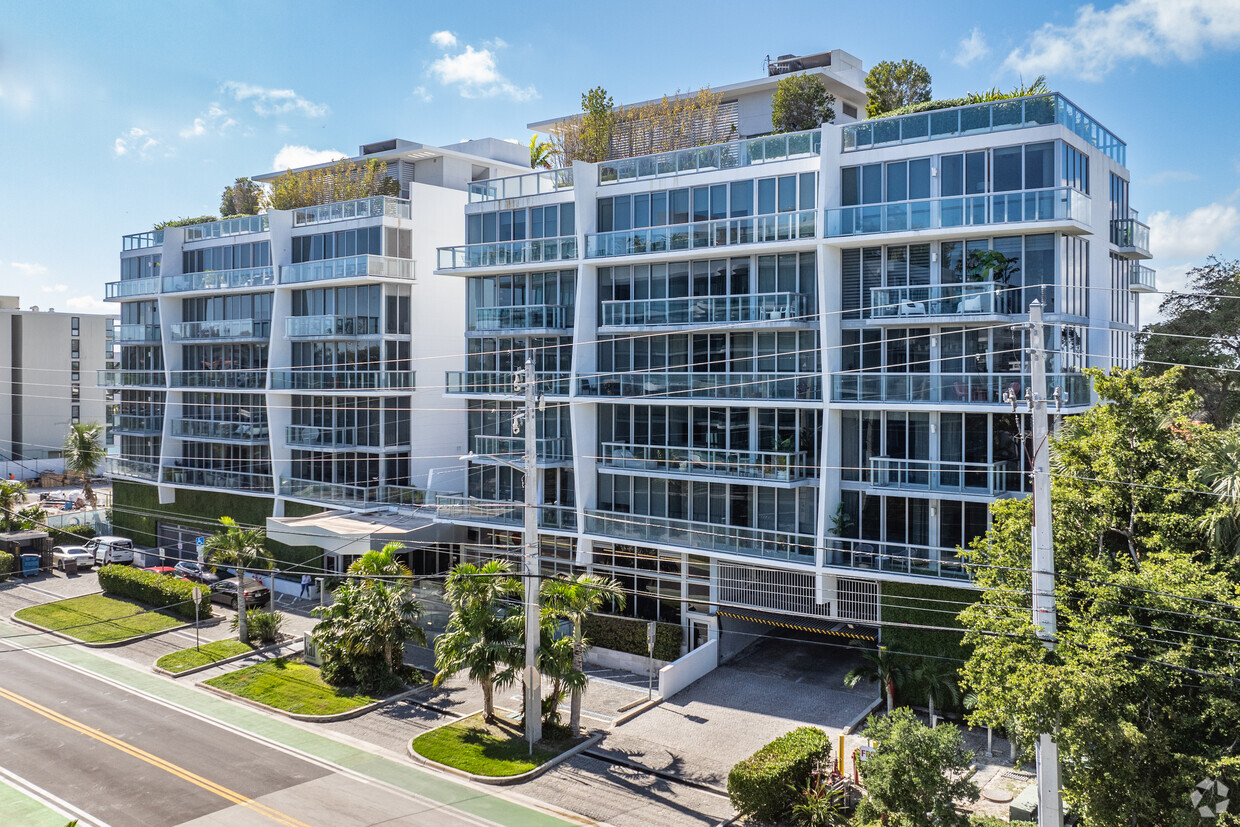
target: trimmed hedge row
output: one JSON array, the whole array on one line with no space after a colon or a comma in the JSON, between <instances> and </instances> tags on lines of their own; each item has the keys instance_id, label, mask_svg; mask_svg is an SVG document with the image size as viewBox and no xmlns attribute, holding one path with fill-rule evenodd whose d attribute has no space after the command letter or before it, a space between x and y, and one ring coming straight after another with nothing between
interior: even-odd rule
<instances>
[{"instance_id":1,"label":"trimmed hedge row","mask_svg":"<svg viewBox=\"0 0 1240 827\"><path fill-rule=\"evenodd\" d=\"M191 620L196 617L193 602L194 583L163 574L136 569L125 565L104 565L98 569L98 581L104 592L112 595L131 598L156 608L167 608L176 614ZM210 590L202 586L202 595L199 603L198 618L207 618L211 616Z\"/></svg>"},{"instance_id":2,"label":"trimmed hedge row","mask_svg":"<svg viewBox=\"0 0 1240 827\"><path fill-rule=\"evenodd\" d=\"M611 615L587 614L583 623L583 635L590 645L647 657L649 651L647 641L647 621ZM680 625L657 623L654 656L658 660L673 661L680 657L683 634Z\"/></svg>"},{"instance_id":3,"label":"trimmed hedge row","mask_svg":"<svg viewBox=\"0 0 1240 827\"><path fill-rule=\"evenodd\" d=\"M781 822L788 817L800 793L815 770L827 764L831 755L830 739L826 731L813 727L800 727L774 740L734 766L729 773L727 787L731 804L741 814L763 822Z\"/></svg>"},{"instance_id":4,"label":"trimmed hedge row","mask_svg":"<svg viewBox=\"0 0 1240 827\"><path fill-rule=\"evenodd\" d=\"M14 556L8 552L0 551L0 582L6 581L13 569L14 563Z\"/></svg>"}]
</instances>

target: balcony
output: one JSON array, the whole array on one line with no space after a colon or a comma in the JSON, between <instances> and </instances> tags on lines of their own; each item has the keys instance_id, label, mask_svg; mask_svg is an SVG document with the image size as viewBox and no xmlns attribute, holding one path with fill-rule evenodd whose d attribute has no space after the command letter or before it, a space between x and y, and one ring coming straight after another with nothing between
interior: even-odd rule
<instances>
[{"instance_id":1,"label":"balcony","mask_svg":"<svg viewBox=\"0 0 1240 827\"><path fill-rule=\"evenodd\" d=\"M295 209L292 216L294 228L344 220L386 217L409 219L411 215L411 201L388 196L374 196L360 199Z\"/></svg>"},{"instance_id":2,"label":"balcony","mask_svg":"<svg viewBox=\"0 0 1240 827\"><path fill-rule=\"evenodd\" d=\"M1120 165L1125 165L1126 145L1059 93L992 102L895 117L869 120L842 126L844 152L961 136L1061 124L1102 151Z\"/></svg>"},{"instance_id":3,"label":"balcony","mask_svg":"<svg viewBox=\"0 0 1240 827\"><path fill-rule=\"evenodd\" d=\"M413 260L373 255L361 255L286 265L279 267L279 284L294 284L335 279L358 278L379 278L411 281L415 279L415 268Z\"/></svg>"},{"instance_id":4,"label":"balcony","mask_svg":"<svg viewBox=\"0 0 1240 827\"><path fill-rule=\"evenodd\" d=\"M471 182L468 187L468 203L476 203L545 194L571 190L573 186L573 171L570 167L536 172L502 178Z\"/></svg>"},{"instance_id":5,"label":"balcony","mask_svg":"<svg viewBox=\"0 0 1240 827\"><path fill-rule=\"evenodd\" d=\"M505 527L521 527L524 523L524 503L512 501L491 501L461 495L435 494L431 504L436 508L436 520L451 522L470 522ZM570 506L543 504L538 506L540 528L555 530L577 532L576 509Z\"/></svg>"},{"instance_id":6,"label":"balcony","mask_svg":"<svg viewBox=\"0 0 1240 827\"><path fill-rule=\"evenodd\" d=\"M151 247L162 246L164 238L164 230L160 229L127 235L123 236L123 251L127 251L151 248Z\"/></svg>"},{"instance_id":7,"label":"balcony","mask_svg":"<svg viewBox=\"0 0 1240 827\"><path fill-rule=\"evenodd\" d=\"M105 457L104 468L106 476L132 479L150 482L156 482L159 478L159 466L157 462L139 460L116 456Z\"/></svg>"},{"instance_id":8,"label":"balcony","mask_svg":"<svg viewBox=\"0 0 1240 827\"><path fill-rule=\"evenodd\" d=\"M473 438L473 454L471 461L478 464L494 464L497 457L518 463L524 462L525 440L523 436L475 434ZM539 467L550 467L571 465L573 458L571 442L567 437L537 438L536 453Z\"/></svg>"},{"instance_id":9,"label":"balcony","mask_svg":"<svg viewBox=\"0 0 1240 827\"><path fill-rule=\"evenodd\" d=\"M186 274L171 275L163 277L163 293L210 290L239 290L271 287L275 282L274 268L270 266L208 271Z\"/></svg>"},{"instance_id":10,"label":"balcony","mask_svg":"<svg viewBox=\"0 0 1240 827\"><path fill-rule=\"evenodd\" d=\"M1117 253L1124 258L1143 260L1152 258L1150 250L1150 230L1149 226L1139 221L1133 211L1128 219L1113 219L1110 224L1111 243L1117 248Z\"/></svg>"},{"instance_id":11,"label":"balcony","mask_svg":"<svg viewBox=\"0 0 1240 827\"><path fill-rule=\"evenodd\" d=\"M270 340L270 319L235 319L229 320L187 322L170 325L170 339L176 341L253 340Z\"/></svg>"},{"instance_id":12,"label":"balcony","mask_svg":"<svg viewBox=\"0 0 1240 827\"><path fill-rule=\"evenodd\" d=\"M694 250L703 250L772 242L812 239L816 237L816 210L803 211L666 226L588 234L586 238L586 258L598 258Z\"/></svg>"},{"instance_id":13,"label":"balcony","mask_svg":"<svg viewBox=\"0 0 1240 827\"><path fill-rule=\"evenodd\" d=\"M952 284L871 288L870 320L878 323L918 324L936 321L946 323L961 323L973 318L984 320L997 315L1020 314L1021 288L990 281Z\"/></svg>"},{"instance_id":14,"label":"balcony","mask_svg":"<svg viewBox=\"0 0 1240 827\"><path fill-rule=\"evenodd\" d=\"M874 487L916 491L928 491L997 496L1008 493L1022 493L1023 476L1018 463L1003 461L992 463L941 461L879 457L870 459L870 485Z\"/></svg>"},{"instance_id":15,"label":"balcony","mask_svg":"<svg viewBox=\"0 0 1240 827\"><path fill-rule=\"evenodd\" d=\"M1130 288L1133 293L1148 293L1157 292L1156 279L1156 271L1152 268L1141 265L1134 261L1130 266Z\"/></svg>"},{"instance_id":16,"label":"balcony","mask_svg":"<svg viewBox=\"0 0 1240 827\"><path fill-rule=\"evenodd\" d=\"M213 420L191 419L173 419L171 432L174 437L195 441L226 442L250 444L267 442L269 430L265 423L256 424Z\"/></svg>"},{"instance_id":17,"label":"balcony","mask_svg":"<svg viewBox=\"0 0 1240 827\"><path fill-rule=\"evenodd\" d=\"M791 483L814 480L818 474L818 467L810 465L805 452L787 452L711 449L614 443L602 443L601 468L621 472L640 471L662 476L689 477L707 476L750 481L776 483Z\"/></svg>"},{"instance_id":18,"label":"balcony","mask_svg":"<svg viewBox=\"0 0 1240 827\"><path fill-rule=\"evenodd\" d=\"M634 372L593 374L579 377L578 393L583 396L614 397L648 397L764 401L820 401L822 397L822 374L736 373L702 373L635 371Z\"/></svg>"},{"instance_id":19,"label":"balcony","mask_svg":"<svg viewBox=\"0 0 1240 827\"><path fill-rule=\"evenodd\" d=\"M185 242L191 242L267 231L269 227L269 216L265 213L258 215L223 219L201 224L190 225L185 227Z\"/></svg>"},{"instance_id":20,"label":"balcony","mask_svg":"<svg viewBox=\"0 0 1240 827\"><path fill-rule=\"evenodd\" d=\"M862 572L879 572L963 581L970 581L970 576L954 548L842 538L826 536L824 565Z\"/></svg>"},{"instance_id":21,"label":"balcony","mask_svg":"<svg viewBox=\"0 0 1240 827\"><path fill-rule=\"evenodd\" d=\"M516 393L513 384L514 371L446 371L445 383L447 394L495 394L512 395ZM551 395L567 395L569 391L569 372L558 372L552 373L543 371L536 374L541 392Z\"/></svg>"},{"instance_id":22,"label":"balcony","mask_svg":"<svg viewBox=\"0 0 1240 827\"><path fill-rule=\"evenodd\" d=\"M171 372L171 387L180 388L208 388L254 390L263 390L266 386L266 371L261 369L238 370L234 369L223 369L221 370L184 370Z\"/></svg>"},{"instance_id":23,"label":"balcony","mask_svg":"<svg viewBox=\"0 0 1240 827\"><path fill-rule=\"evenodd\" d=\"M160 277L146 277L105 283L105 301L118 301L128 299L155 297L160 293Z\"/></svg>"},{"instance_id":24,"label":"balcony","mask_svg":"<svg viewBox=\"0 0 1240 827\"><path fill-rule=\"evenodd\" d=\"M776 135L604 162L598 165L599 185L638 180L729 169L819 155L821 150L821 130L814 130Z\"/></svg>"},{"instance_id":25,"label":"balcony","mask_svg":"<svg viewBox=\"0 0 1240 827\"><path fill-rule=\"evenodd\" d=\"M97 371L97 386L105 388L139 387L154 388L164 388L166 381L165 370L138 370L104 369Z\"/></svg>"},{"instance_id":26,"label":"balcony","mask_svg":"<svg viewBox=\"0 0 1240 827\"><path fill-rule=\"evenodd\" d=\"M143 415L121 414L113 414L112 423L113 430L127 434L144 435L160 435L163 430L163 415Z\"/></svg>"},{"instance_id":27,"label":"balcony","mask_svg":"<svg viewBox=\"0 0 1240 827\"><path fill-rule=\"evenodd\" d=\"M707 551L736 554L812 565L815 561L815 541L813 535L652 516L591 509L586 509L586 534L638 543L670 545L692 550L697 553Z\"/></svg>"},{"instance_id":28,"label":"balcony","mask_svg":"<svg viewBox=\"0 0 1240 827\"><path fill-rule=\"evenodd\" d=\"M347 338L359 336L381 335L380 319L374 317L365 317L334 315L318 315L316 316L298 316L286 318L286 337L291 338Z\"/></svg>"},{"instance_id":29,"label":"balcony","mask_svg":"<svg viewBox=\"0 0 1240 827\"><path fill-rule=\"evenodd\" d=\"M114 327L114 341L122 345L133 344L161 344L161 329L159 324L119 324Z\"/></svg>"},{"instance_id":30,"label":"balcony","mask_svg":"<svg viewBox=\"0 0 1240 827\"><path fill-rule=\"evenodd\" d=\"M826 210L826 237L840 238L932 230L954 229L1034 222L1074 222L1086 231L1091 220L1091 197L1071 188L1046 189L852 206Z\"/></svg>"},{"instance_id":31,"label":"balcony","mask_svg":"<svg viewBox=\"0 0 1240 827\"><path fill-rule=\"evenodd\" d=\"M575 260L578 256L576 235L548 238L498 242L488 242L438 248L438 270L444 270L504 266Z\"/></svg>"},{"instance_id":32,"label":"balcony","mask_svg":"<svg viewBox=\"0 0 1240 827\"><path fill-rule=\"evenodd\" d=\"M307 391L353 391L398 390L411 391L415 389L415 372L392 370L362 371L287 368L271 370L272 390Z\"/></svg>"},{"instance_id":33,"label":"balcony","mask_svg":"<svg viewBox=\"0 0 1240 827\"><path fill-rule=\"evenodd\" d=\"M818 322L817 307L806 294L786 292L728 296L703 296L651 299L609 300L603 301L599 333L620 332L633 328L648 330L751 325L761 327L795 327L816 326Z\"/></svg>"},{"instance_id":34,"label":"balcony","mask_svg":"<svg viewBox=\"0 0 1240 827\"><path fill-rule=\"evenodd\" d=\"M1006 404L1002 396L1010 391L1021 401L1031 383L1030 375L1010 374L962 374L850 372L831 375L831 402L836 403L876 403L980 404L997 405ZM1064 406L1088 406L1090 402L1090 379L1081 373L1048 375L1048 396L1059 387Z\"/></svg>"},{"instance_id":35,"label":"balcony","mask_svg":"<svg viewBox=\"0 0 1240 827\"><path fill-rule=\"evenodd\" d=\"M572 306L542 304L538 305L479 307L473 309L468 333L479 335L500 333L547 334L570 334L574 324Z\"/></svg>"},{"instance_id":36,"label":"balcony","mask_svg":"<svg viewBox=\"0 0 1240 827\"><path fill-rule=\"evenodd\" d=\"M424 491L410 486L386 485L366 486L326 482L281 476L278 492L281 496L351 507L409 506L422 504L424 498Z\"/></svg>"},{"instance_id":37,"label":"balcony","mask_svg":"<svg viewBox=\"0 0 1240 827\"><path fill-rule=\"evenodd\" d=\"M238 471L200 468L163 466L162 471L162 482L174 485L184 485L222 490L246 491L271 494L273 490L272 485L272 478L270 474L252 473Z\"/></svg>"},{"instance_id":38,"label":"balcony","mask_svg":"<svg viewBox=\"0 0 1240 827\"><path fill-rule=\"evenodd\" d=\"M402 445L381 445L378 428L364 427L339 427L296 425L288 425L285 432L285 441L288 446L317 450L358 449L378 451L384 448L405 447L406 443Z\"/></svg>"}]
</instances>

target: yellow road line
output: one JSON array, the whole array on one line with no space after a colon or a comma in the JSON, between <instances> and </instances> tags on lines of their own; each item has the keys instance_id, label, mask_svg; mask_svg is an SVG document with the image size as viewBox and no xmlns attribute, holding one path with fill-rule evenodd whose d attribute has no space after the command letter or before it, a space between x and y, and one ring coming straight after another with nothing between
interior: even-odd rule
<instances>
[{"instance_id":1,"label":"yellow road line","mask_svg":"<svg viewBox=\"0 0 1240 827\"><path fill-rule=\"evenodd\" d=\"M223 786L101 731L88 726L4 688L0 688L0 697L64 726L165 771L233 803L247 808L287 827L311 827L306 823Z\"/></svg>"}]
</instances>

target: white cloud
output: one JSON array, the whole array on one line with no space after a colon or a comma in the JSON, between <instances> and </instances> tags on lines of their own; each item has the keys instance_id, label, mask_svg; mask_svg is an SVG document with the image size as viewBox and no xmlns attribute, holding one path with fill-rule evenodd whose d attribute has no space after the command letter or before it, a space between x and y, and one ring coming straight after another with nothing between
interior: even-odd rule
<instances>
[{"instance_id":1,"label":"white cloud","mask_svg":"<svg viewBox=\"0 0 1240 827\"><path fill-rule=\"evenodd\" d=\"M250 101L254 111L263 116L297 113L310 117L323 117L329 112L329 107L325 104L314 103L298 95L291 89L282 89L266 88L242 82L228 81L220 89L240 102Z\"/></svg>"},{"instance_id":2,"label":"white cloud","mask_svg":"<svg viewBox=\"0 0 1240 827\"><path fill-rule=\"evenodd\" d=\"M115 315L117 311L114 305L103 301L92 295L69 297L66 302L68 309L88 313Z\"/></svg>"},{"instance_id":3,"label":"white cloud","mask_svg":"<svg viewBox=\"0 0 1240 827\"><path fill-rule=\"evenodd\" d=\"M18 271L25 276L30 277L38 276L47 272L47 267L41 264L28 262L19 262L15 261L9 263L9 267Z\"/></svg>"},{"instance_id":4,"label":"white cloud","mask_svg":"<svg viewBox=\"0 0 1240 827\"><path fill-rule=\"evenodd\" d=\"M484 43L484 48L476 49L471 45L466 45L464 51L453 54L446 54L432 62L429 67L429 74L445 86L455 86L464 98L505 97L517 102L526 101L539 96L534 86L521 87L511 82L497 69L496 51L507 45L499 39Z\"/></svg>"},{"instance_id":5,"label":"white cloud","mask_svg":"<svg viewBox=\"0 0 1240 827\"><path fill-rule=\"evenodd\" d=\"M1165 170L1154 174L1145 179L1145 183L1152 184L1191 182L1200 179L1199 175L1193 172L1185 170Z\"/></svg>"},{"instance_id":6,"label":"white cloud","mask_svg":"<svg viewBox=\"0 0 1240 827\"><path fill-rule=\"evenodd\" d=\"M1149 216L1151 251L1160 259L1179 261L1187 259L1201 259L1219 252L1223 246L1232 242L1240 232L1240 210L1230 204L1216 202L1196 209L1182 216L1174 216L1168 211L1155 212Z\"/></svg>"},{"instance_id":7,"label":"white cloud","mask_svg":"<svg viewBox=\"0 0 1240 827\"><path fill-rule=\"evenodd\" d=\"M968 66L989 54L990 50L979 27L974 27L969 36L961 40L958 47L957 54L953 59L954 63L963 67Z\"/></svg>"},{"instance_id":8,"label":"white cloud","mask_svg":"<svg viewBox=\"0 0 1240 827\"><path fill-rule=\"evenodd\" d=\"M433 101L433 96L426 90L425 86L419 85L413 89L413 96L421 102L427 103Z\"/></svg>"},{"instance_id":9,"label":"white cloud","mask_svg":"<svg viewBox=\"0 0 1240 827\"><path fill-rule=\"evenodd\" d=\"M179 133L182 138L190 138L204 135L209 131L223 134L231 127L236 125L237 121L228 116L227 112L217 103L211 103L205 115L195 118L190 126L183 129Z\"/></svg>"},{"instance_id":10,"label":"white cloud","mask_svg":"<svg viewBox=\"0 0 1240 827\"><path fill-rule=\"evenodd\" d=\"M1233 0L1127 0L1101 11L1090 4L1079 7L1072 25L1047 24L1032 34L1026 47L1014 50L1005 61L1005 67L1028 77L1051 72L1073 75L1089 80L1099 80L1122 62L1138 60L1164 64L1172 60L1191 61L1210 48L1226 49L1240 47L1240 5Z\"/></svg>"},{"instance_id":11,"label":"white cloud","mask_svg":"<svg viewBox=\"0 0 1240 827\"><path fill-rule=\"evenodd\" d=\"M455 35L451 31L444 30L435 32L430 35L430 39L431 43L443 50L453 49L457 46L458 41Z\"/></svg>"},{"instance_id":12,"label":"white cloud","mask_svg":"<svg viewBox=\"0 0 1240 827\"><path fill-rule=\"evenodd\" d=\"M67 284L51 284L49 285L44 285L40 288L43 292L52 293L64 293L69 289Z\"/></svg>"},{"instance_id":13,"label":"white cloud","mask_svg":"<svg viewBox=\"0 0 1240 827\"><path fill-rule=\"evenodd\" d=\"M293 145L285 145L276 155L273 161L273 170L280 170L297 168L325 163L349 156L336 150L314 150L307 146Z\"/></svg>"},{"instance_id":14,"label":"white cloud","mask_svg":"<svg viewBox=\"0 0 1240 827\"><path fill-rule=\"evenodd\" d=\"M121 136L115 139L113 148L114 154L118 157L126 155L132 151L136 150L140 156L145 158L150 150L159 144L158 140L153 137L148 131L137 127L132 127Z\"/></svg>"}]
</instances>

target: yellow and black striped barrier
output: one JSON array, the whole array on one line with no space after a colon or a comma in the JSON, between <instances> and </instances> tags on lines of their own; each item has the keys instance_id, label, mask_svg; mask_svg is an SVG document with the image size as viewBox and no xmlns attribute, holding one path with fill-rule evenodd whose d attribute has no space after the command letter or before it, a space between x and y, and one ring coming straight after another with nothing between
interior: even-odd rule
<instances>
[{"instance_id":1,"label":"yellow and black striped barrier","mask_svg":"<svg viewBox=\"0 0 1240 827\"><path fill-rule=\"evenodd\" d=\"M787 629L818 634L877 642L877 638L872 635L854 630L844 631L825 629L819 627L779 621L755 615L741 614L722 610L718 610L715 614L736 619L764 624Z\"/></svg>"}]
</instances>

